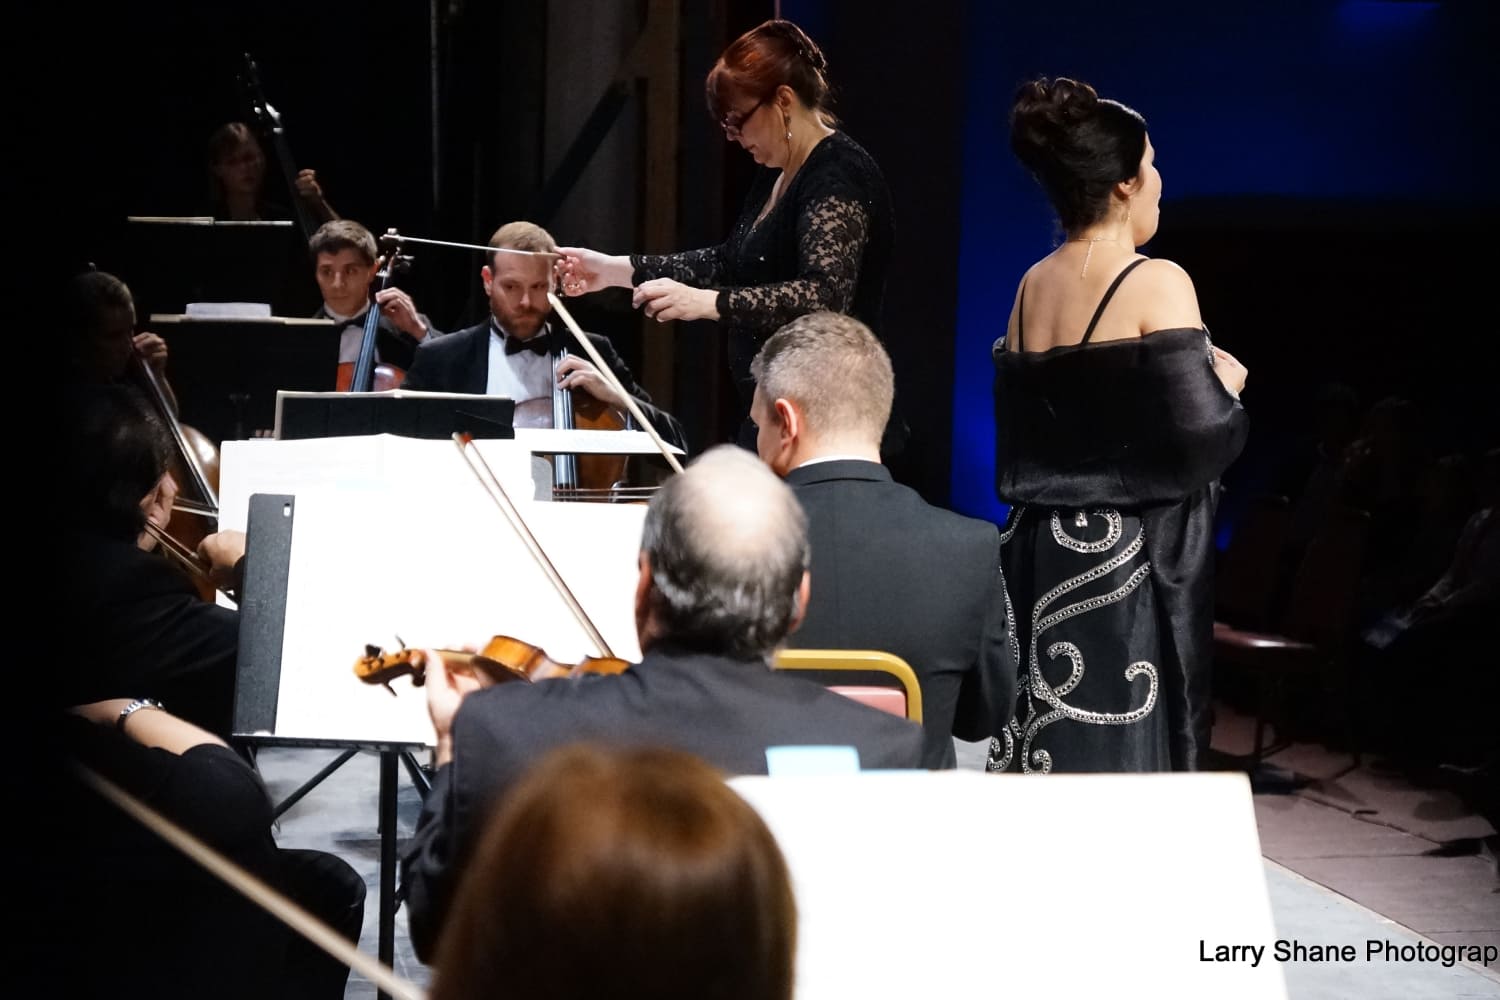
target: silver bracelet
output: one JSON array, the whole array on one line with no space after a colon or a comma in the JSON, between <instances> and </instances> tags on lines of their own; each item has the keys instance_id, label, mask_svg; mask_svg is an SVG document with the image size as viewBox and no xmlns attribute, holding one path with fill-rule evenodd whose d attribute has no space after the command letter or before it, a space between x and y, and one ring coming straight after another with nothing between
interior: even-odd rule
<instances>
[{"instance_id":1,"label":"silver bracelet","mask_svg":"<svg viewBox=\"0 0 1500 1000\"><path fill-rule=\"evenodd\" d=\"M130 703L121 711L116 720L117 729L123 733L126 719L137 711L148 708L161 711L165 711L164 707L159 700L148 698L140 698Z\"/></svg>"}]
</instances>

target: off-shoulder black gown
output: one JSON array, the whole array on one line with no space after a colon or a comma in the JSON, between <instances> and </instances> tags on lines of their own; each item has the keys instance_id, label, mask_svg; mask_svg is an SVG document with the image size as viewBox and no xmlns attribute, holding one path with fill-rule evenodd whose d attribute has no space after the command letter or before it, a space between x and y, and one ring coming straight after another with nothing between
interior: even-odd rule
<instances>
[{"instance_id":1,"label":"off-shoulder black gown","mask_svg":"<svg viewBox=\"0 0 1500 1000\"><path fill-rule=\"evenodd\" d=\"M729 238L719 246L665 255L632 255L634 284L664 276L695 287L720 289L717 301L720 323L727 334L730 372L739 393L743 414L748 412L754 388L749 365L762 344L779 328L804 313L825 310L849 314L865 323L879 337L881 304L894 237L893 214L889 192L877 164L860 145L841 131L827 136L814 147L771 211L756 223L781 171L768 168L759 169Z\"/></svg>"},{"instance_id":2,"label":"off-shoulder black gown","mask_svg":"<svg viewBox=\"0 0 1500 1000\"><path fill-rule=\"evenodd\" d=\"M1106 293L1081 343L1030 354L1024 351L1024 285L1018 310L1017 344L1009 351L1003 337L996 345L997 495L1013 506L1001 547L1012 648L1021 672L1015 718L992 743L987 767L992 771L1063 772L1191 770L1207 743L1213 595L1213 515L1218 478L1243 448L1249 418L1213 372L1211 347L1206 329L1165 329L1140 338L1088 343L1110 297L1138 260L1124 270Z\"/></svg>"}]
</instances>

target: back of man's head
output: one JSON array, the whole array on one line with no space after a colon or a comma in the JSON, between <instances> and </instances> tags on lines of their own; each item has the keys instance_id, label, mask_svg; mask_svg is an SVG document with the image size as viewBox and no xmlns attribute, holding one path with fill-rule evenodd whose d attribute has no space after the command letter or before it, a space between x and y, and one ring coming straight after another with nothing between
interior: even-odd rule
<instances>
[{"instance_id":1,"label":"back of man's head","mask_svg":"<svg viewBox=\"0 0 1500 1000\"><path fill-rule=\"evenodd\" d=\"M359 223L346 219L339 219L325 223L314 233L309 242L309 250L315 260L320 253L336 254L345 249L355 250L364 260L366 264L373 264L378 256L376 240L369 230Z\"/></svg>"},{"instance_id":2,"label":"back of man's head","mask_svg":"<svg viewBox=\"0 0 1500 1000\"><path fill-rule=\"evenodd\" d=\"M849 316L825 311L806 314L781 327L762 347L750 367L758 389L768 404L784 398L801 409L807 435L820 442L857 441L878 447L891 411L894 393L892 364L882 344L864 324Z\"/></svg>"},{"instance_id":3,"label":"back of man's head","mask_svg":"<svg viewBox=\"0 0 1500 1000\"><path fill-rule=\"evenodd\" d=\"M646 610L652 628L642 642L664 640L702 650L747 658L768 657L801 619L800 586L810 560L805 515L791 490L750 453L728 445L711 449L662 486L649 505L643 530L642 553L650 563L651 581Z\"/></svg>"}]
</instances>

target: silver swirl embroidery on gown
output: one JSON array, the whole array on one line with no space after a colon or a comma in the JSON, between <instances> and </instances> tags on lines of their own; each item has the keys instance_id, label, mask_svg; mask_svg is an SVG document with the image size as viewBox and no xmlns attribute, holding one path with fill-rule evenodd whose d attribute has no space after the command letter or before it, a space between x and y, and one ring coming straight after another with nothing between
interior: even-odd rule
<instances>
[{"instance_id":1,"label":"silver swirl embroidery on gown","mask_svg":"<svg viewBox=\"0 0 1500 1000\"><path fill-rule=\"evenodd\" d=\"M1145 659L1129 663L1122 672L1127 685L1134 691L1136 678L1145 676L1147 684L1142 703L1123 712L1093 711L1064 701L1081 683L1086 669L1082 651L1071 641L1055 641L1046 647L1049 662L1065 656L1070 671L1060 684L1053 685L1044 674L1037 652L1045 633L1065 621L1121 601L1136 590L1150 573L1150 561L1143 560L1131 570L1125 581L1113 590L1046 612L1059 599L1123 568L1144 551L1144 526L1125 547L1105 561L1063 581L1039 597L1032 611L1026 675L1022 680L1020 696L1025 702L1025 718L1013 718L1000 736L992 739L986 767L990 772L1007 770L1015 756L1016 742L1020 742L1019 762L1023 773L1050 773L1054 763L1050 750L1031 747L1043 729L1062 719L1093 725L1127 725L1145 719L1156 705L1160 684L1157 667ZM1092 511L1106 520L1106 536L1090 543L1067 533L1058 510L1051 513L1049 527L1053 542L1064 549L1083 554L1101 554L1117 547L1123 537L1124 519L1116 510L1104 509ZM1008 631L1013 653L1021 663L1008 587L1005 594ZM1018 507L1001 541L1004 547L1019 524L1026 508ZM1075 528L1088 527L1087 515L1082 510L1075 512ZM1047 707L1039 711L1038 701Z\"/></svg>"},{"instance_id":2,"label":"silver swirl embroidery on gown","mask_svg":"<svg viewBox=\"0 0 1500 1000\"><path fill-rule=\"evenodd\" d=\"M986 763L986 771L1001 772L1008 769L1013 759L1016 741L1022 733L1016 721L1013 717L1002 730L999 737L992 737ZM1019 644L1014 626L1014 613L1008 585L1003 572L1003 560L1002 556L1001 587L1005 608L1006 635L1013 662L1021 663ZM1000 534L999 543L1002 550L1012 537L1025 510L1025 506L1017 506L1009 522Z\"/></svg>"}]
</instances>

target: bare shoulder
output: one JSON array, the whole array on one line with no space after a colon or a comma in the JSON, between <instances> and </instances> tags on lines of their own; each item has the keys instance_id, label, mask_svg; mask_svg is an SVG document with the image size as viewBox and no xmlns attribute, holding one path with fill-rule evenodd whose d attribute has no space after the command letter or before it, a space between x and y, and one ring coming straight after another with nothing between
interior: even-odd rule
<instances>
[{"instance_id":1,"label":"bare shoulder","mask_svg":"<svg viewBox=\"0 0 1500 1000\"><path fill-rule=\"evenodd\" d=\"M1149 258L1138 267L1132 280L1135 285L1133 296L1144 305L1141 330L1143 334L1159 330L1202 326L1202 320L1194 285L1186 270L1174 262L1166 259Z\"/></svg>"},{"instance_id":2,"label":"bare shoulder","mask_svg":"<svg viewBox=\"0 0 1500 1000\"><path fill-rule=\"evenodd\" d=\"M1007 324L1006 337L1013 337L1018 327L1019 313L1022 292L1035 267L1033 264L1022 277L1017 286Z\"/></svg>"}]
</instances>

